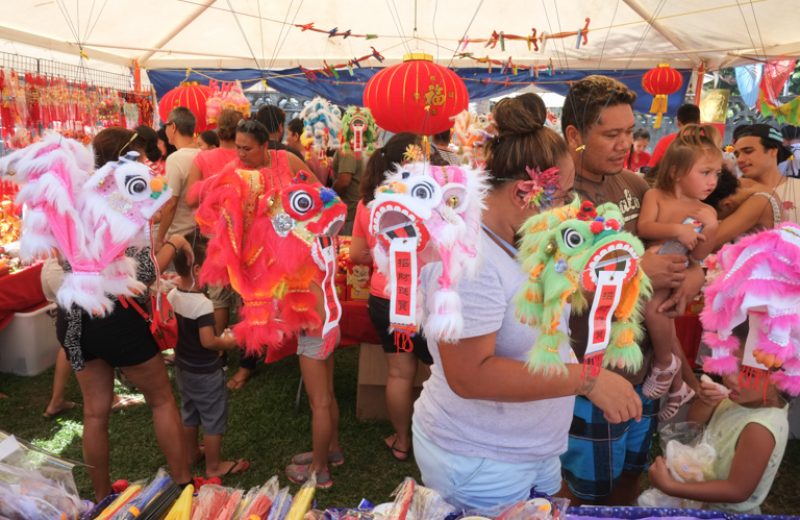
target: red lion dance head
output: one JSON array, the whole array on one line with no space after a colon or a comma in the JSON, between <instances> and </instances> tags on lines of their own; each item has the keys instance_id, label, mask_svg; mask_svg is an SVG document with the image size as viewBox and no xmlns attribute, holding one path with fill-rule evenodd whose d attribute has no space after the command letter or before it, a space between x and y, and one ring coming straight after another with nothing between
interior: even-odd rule
<instances>
[{"instance_id":1,"label":"red lion dance head","mask_svg":"<svg viewBox=\"0 0 800 520\"><path fill-rule=\"evenodd\" d=\"M200 282L216 285L230 285L243 299L242 321L232 329L239 343L250 352L262 352L265 346L278 347L288 337L304 330L322 329L326 347L332 348L336 338L334 333L341 311L333 286L335 267L333 240L345 220L346 207L332 190L311 182L312 175L301 170L287 187L266 190L265 173L253 170L236 170L222 173L209 179L206 194L196 215L202 232L210 236L207 258L201 270ZM325 312L324 321L315 309L318 296L312 292L315 286L321 286Z\"/></svg>"}]
</instances>

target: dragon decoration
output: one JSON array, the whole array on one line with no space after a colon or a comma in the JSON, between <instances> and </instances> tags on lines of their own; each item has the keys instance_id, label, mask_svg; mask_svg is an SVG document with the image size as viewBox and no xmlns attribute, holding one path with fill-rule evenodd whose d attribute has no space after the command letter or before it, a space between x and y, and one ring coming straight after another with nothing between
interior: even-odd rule
<instances>
[{"instance_id":1,"label":"dragon decoration","mask_svg":"<svg viewBox=\"0 0 800 520\"><path fill-rule=\"evenodd\" d=\"M304 149L306 163L315 157L323 167L328 167L328 158L326 153L328 149L338 148L342 126L340 109L323 98L317 97L309 102L298 115L303 120L304 131L301 137L301 143Z\"/></svg>"},{"instance_id":2,"label":"dragon decoration","mask_svg":"<svg viewBox=\"0 0 800 520\"><path fill-rule=\"evenodd\" d=\"M569 344L569 337L558 328L566 305L570 302L573 312L584 313L589 305L584 292L594 293L589 319L590 326L588 342L583 365L598 371L600 366L614 366L632 371L638 370L642 363L642 354L635 341L640 335L641 297L651 293L650 281L639 267L638 260L645 251L641 242L631 234L622 230L623 216L615 205L608 203L595 207L592 202L576 200L571 204L542 212L528 219L521 228L522 238L518 256L524 271L530 275L516 297L517 315L519 320L541 331L529 355L528 366L534 372L549 374L566 373L566 367L560 356L560 346ZM532 190L532 196L542 198L541 190Z\"/></svg>"},{"instance_id":3,"label":"dragon decoration","mask_svg":"<svg viewBox=\"0 0 800 520\"><path fill-rule=\"evenodd\" d=\"M369 109L364 107L349 106L342 117L341 124L342 131L341 135L342 151L349 153L353 153L357 159L361 159L361 154L366 151L369 156L374 150L374 144L377 140L378 136L378 127Z\"/></svg>"},{"instance_id":4,"label":"dragon decoration","mask_svg":"<svg viewBox=\"0 0 800 520\"><path fill-rule=\"evenodd\" d=\"M445 341L455 341L459 339L463 325L460 299L455 289L460 279L473 274L477 267L480 230L480 217L488 187L485 173L458 166L437 167L420 161L395 166L395 170L387 172L385 181L376 189L374 199L370 204L370 231L377 239L373 254L378 270L389 279L389 292L391 296L390 322L398 349L408 350L412 345L408 337L416 333L422 324L427 337ZM427 310L419 293L418 273L422 266L430 262L441 262L436 291L427 296ZM416 157L420 153L407 153L407 157Z\"/></svg>"},{"instance_id":5,"label":"dragon decoration","mask_svg":"<svg viewBox=\"0 0 800 520\"><path fill-rule=\"evenodd\" d=\"M210 178L205 186L205 194L196 216L202 233L210 236L206 261L201 268L200 282L221 286L229 284L243 298L242 321L232 328L238 343L251 353L262 353L265 347L278 347L289 337L301 331L322 328L325 354L335 347L341 308L333 283L337 265L333 241L345 220L346 208L334 191L311 180L314 176L301 170L287 186L271 188L265 173L253 170L235 170L231 169ZM321 285L325 317L321 317L315 310L318 296L312 292L312 283Z\"/></svg>"},{"instance_id":6,"label":"dragon decoration","mask_svg":"<svg viewBox=\"0 0 800 520\"><path fill-rule=\"evenodd\" d=\"M745 383L766 383L768 377L781 390L795 396L800 394L800 317L797 310L800 306L800 225L785 223L779 227L744 237L735 243L724 246L716 256L716 277L704 288L706 305L700 317L704 329L703 342L711 347L711 356L705 358L703 367L706 372L724 375L739 371ZM733 328L749 320L749 334L741 354L736 353L740 347L739 339L733 334Z\"/></svg>"},{"instance_id":7,"label":"dragon decoration","mask_svg":"<svg viewBox=\"0 0 800 520\"><path fill-rule=\"evenodd\" d=\"M107 295L134 296L145 291L145 286L136 279L136 262L124 255L127 248L150 246L149 220L172 196L164 181L138 160L136 151L94 170L94 156L91 150L78 141L51 134L38 142L7 156L0 161L0 174L6 179L22 185L15 203L26 206L19 256L25 261L59 255L70 263L70 269L57 293L58 302L64 309L80 308L96 316L106 315L114 309L114 303Z\"/></svg>"}]
</instances>

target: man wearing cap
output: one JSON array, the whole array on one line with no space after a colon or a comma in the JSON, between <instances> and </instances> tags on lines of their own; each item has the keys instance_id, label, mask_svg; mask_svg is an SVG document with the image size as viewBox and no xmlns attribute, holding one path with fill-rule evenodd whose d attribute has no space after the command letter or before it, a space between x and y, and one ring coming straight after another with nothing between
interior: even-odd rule
<instances>
[{"instance_id":1,"label":"man wearing cap","mask_svg":"<svg viewBox=\"0 0 800 520\"><path fill-rule=\"evenodd\" d=\"M784 221L798 222L797 206L800 202L798 196L800 189L800 179L783 177L777 165L789 158L792 152L783 145L783 137L777 129L764 124L738 126L734 132L734 143L737 165L742 174L742 190L750 194L735 210L720 223L716 238L716 247L720 247L746 233L771 228Z\"/></svg>"}]
</instances>

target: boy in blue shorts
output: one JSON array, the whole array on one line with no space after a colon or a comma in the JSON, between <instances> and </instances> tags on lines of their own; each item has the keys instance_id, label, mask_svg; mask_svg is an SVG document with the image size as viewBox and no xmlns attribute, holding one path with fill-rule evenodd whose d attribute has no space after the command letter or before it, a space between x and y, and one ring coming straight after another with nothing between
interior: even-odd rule
<instances>
[{"instance_id":1,"label":"boy in blue shorts","mask_svg":"<svg viewBox=\"0 0 800 520\"><path fill-rule=\"evenodd\" d=\"M177 318L178 330L175 363L176 379L181 397L181 413L190 466L204 456L198 444L199 426L203 427L205 448L206 474L208 478L241 473L250 466L247 460L223 461L221 454L221 441L227 425L227 391L225 383L223 351L238 348L233 336L228 329L216 337L213 302L199 289L197 282L201 265L206 256L206 241L198 235L189 234L186 239L192 245L193 259L182 250L178 251L173 262L181 282L166 296Z\"/></svg>"}]
</instances>

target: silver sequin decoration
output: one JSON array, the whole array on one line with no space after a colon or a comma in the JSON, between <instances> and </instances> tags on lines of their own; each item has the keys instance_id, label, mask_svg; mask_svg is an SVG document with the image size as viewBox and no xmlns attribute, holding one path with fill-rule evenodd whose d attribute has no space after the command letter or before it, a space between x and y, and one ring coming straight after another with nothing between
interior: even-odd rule
<instances>
[{"instance_id":1,"label":"silver sequin decoration","mask_svg":"<svg viewBox=\"0 0 800 520\"><path fill-rule=\"evenodd\" d=\"M278 235L283 238L287 236L294 226L294 221L287 213L281 213L272 218L272 223L275 230Z\"/></svg>"}]
</instances>

